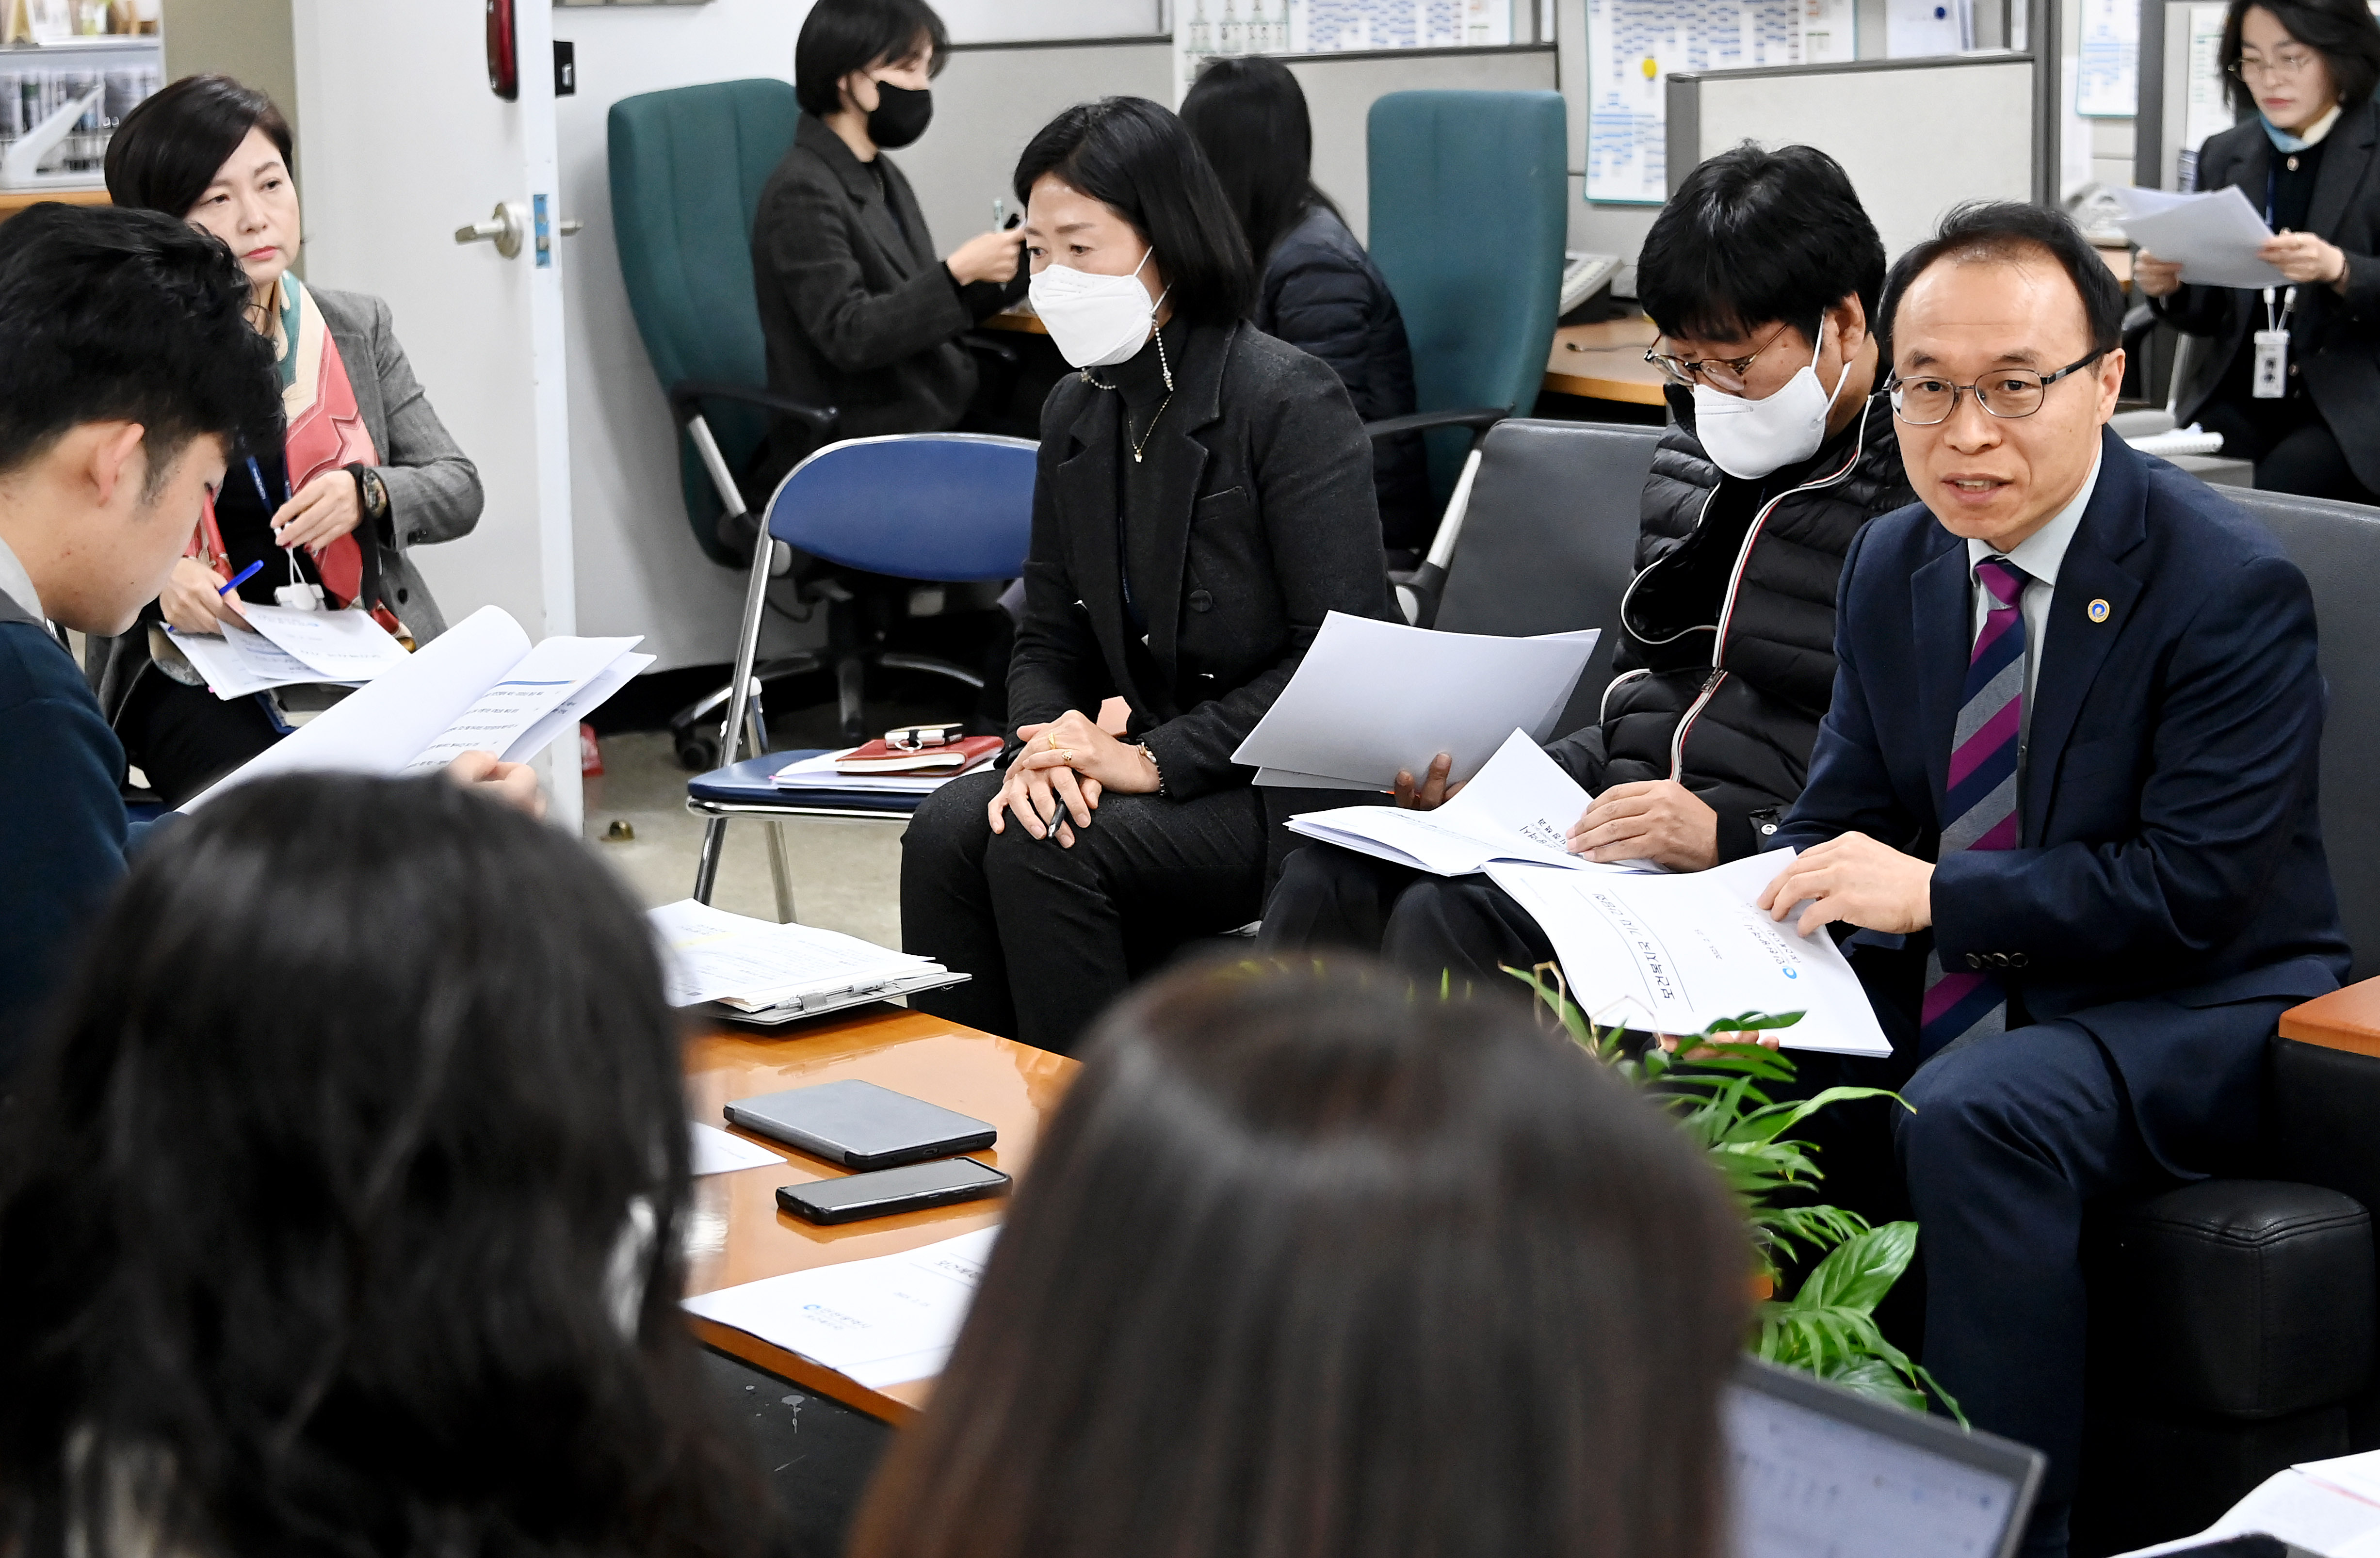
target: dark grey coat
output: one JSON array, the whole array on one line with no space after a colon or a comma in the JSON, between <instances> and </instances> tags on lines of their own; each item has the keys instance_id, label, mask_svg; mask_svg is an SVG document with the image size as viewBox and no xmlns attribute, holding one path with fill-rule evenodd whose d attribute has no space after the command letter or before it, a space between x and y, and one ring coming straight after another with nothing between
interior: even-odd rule
<instances>
[{"instance_id":1,"label":"dark grey coat","mask_svg":"<svg viewBox=\"0 0 2380 1558\"><path fill-rule=\"evenodd\" d=\"M1148 744L1171 797L1186 800L1253 779L1230 755L1285 687L1330 610L1390 621L1392 613L1373 489L1371 451L1344 388L1327 365L1243 323L1193 328L1175 365L1177 392L1144 451L1160 497L1151 514L1128 516L1124 524L1155 525L1167 570L1149 579L1135 574L1134 592L1148 622L1155 686L1130 674L1118 554L1119 435L1112 394L1070 374L1045 403L1031 543L1024 574L1026 605L1010 664L1010 726L1049 721L1069 708L1089 712L1112 694L1130 702L1132 739ZM1326 791L1298 791L1296 811L1340 803Z\"/></svg>"},{"instance_id":2,"label":"dark grey coat","mask_svg":"<svg viewBox=\"0 0 2380 1558\"><path fill-rule=\"evenodd\" d=\"M2325 284L2298 288L2290 357L2358 478L2365 487L2380 490L2380 112L2370 99L2344 111L2325 142L2306 228L2347 252L2350 277L2344 296ZM2194 346L2190 385L2180 400L2180 421L2186 427L2208 404L2249 333L2265 324L2259 290L2186 284L2166 298L2150 300L2156 314L2188 334L2204 338ZM2260 120L2253 119L2208 138L2200 152L2196 181L2203 191L2237 186L2260 211L2265 207L2272 146Z\"/></svg>"},{"instance_id":3,"label":"dark grey coat","mask_svg":"<svg viewBox=\"0 0 2380 1558\"><path fill-rule=\"evenodd\" d=\"M421 645L445 631L445 620L407 555L411 546L460 538L473 531L483 508L483 490L475 467L442 426L395 334L390 309L382 299L364 294L314 287L310 290L339 352L380 463L379 472L390 500L390 518L382 525L367 521L356 535L371 551L365 569L368 581L377 569L382 598ZM149 661L146 622L115 638L91 640L86 668L104 711L113 721L135 679Z\"/></svg>"},{"instance_id":4,"label":"dark grey coat","mask_svg":"<svg viewBox=\"0 0 2380 1558\"><path fill-rule=\"evenodd\" d=\"M795 141L761 190L750 240L753 271L771 391L814 406L838 410L837 438L946 430L957 425L976 390L978 370L958 335L1018 290L984 283L960 289L936 256L924 218L906 177L880 151L885 184L822 122L805 113L797 121ZM765 464L752 485L764 493L809 450L814 440L806 426L780 417L772 420Z\"/></svg>"}]
</instances>

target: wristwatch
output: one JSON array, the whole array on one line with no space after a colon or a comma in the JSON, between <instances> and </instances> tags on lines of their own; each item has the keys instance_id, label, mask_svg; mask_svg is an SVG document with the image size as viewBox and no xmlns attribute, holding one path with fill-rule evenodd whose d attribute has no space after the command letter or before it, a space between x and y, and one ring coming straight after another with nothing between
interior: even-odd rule
<instances>
[{"instance_id":1,"label":"wristwatch","mask_svg":"<svg viewBox=\"0 0 2380 1558\"><path fill-rule=\"evenodd\" d=\"M344 467L356 482L360 505L366 516L377 524L387 521L390 512L390 501L384 485L374 468L358 461Z\"/></svg>"}]
</instances>

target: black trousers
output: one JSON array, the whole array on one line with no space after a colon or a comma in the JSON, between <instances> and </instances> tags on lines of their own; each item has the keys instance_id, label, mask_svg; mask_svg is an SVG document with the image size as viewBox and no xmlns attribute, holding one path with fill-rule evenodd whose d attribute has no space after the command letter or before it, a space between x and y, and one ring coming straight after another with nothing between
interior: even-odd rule
<instances>
[{"instance_id":1,"label":"black trousers","mask_svg":"<svg viewBox=\"0 0 2380 1558\"><path fill-rule=\"evenodd\" d=\"M275 744L283 735L253 695L222 700L204 688L185 685L152 665L143 670L116 722L129 762L140 767L152 789L169 808L178 806L218 779Z\"/></svg>"},{"instance_id":2,"label":"black trousers","mask_svg":"<svg viewBox=\"0 0 2380 1558\"><path fill-rule=\"evenodd\" d=\"M2310 396L2302 393L2276 400L2216 398L2201 408L2199 425L2225 436L2225 453L2254 462L2257 489L2371 504L2380 500L2356 477L2337 438Z\"/></svg>"},{"instance_id":3,"label":"black trousers","mask_svg":"<svg viewBox=\"0 0 2380 1558\"><path fill-rule=\"evenodd\" d=\"M1306 844L1288 856L1278 882L1266 901L1257 950L1266 954L1292 954L1336 948L1375 953L1417 979L1433 982L1449 973L1458 986L1500 988L1513 982L1506 968L1527 969L1554 959L1553 947L1529 913L1483 875L1449 879L1319 842Z\"/></svg>"},{"instance_id":4,"label":"black trousers","mask_svg":"<svg viewBox=\"0 0 2380 1558\"><path fill-rule=\"evenodd\" d=\"M1263 900L1268 825L1262 800L1253 787L1240 786L1187 801L1108 793L1069 849L1053 838L1035 839L1012 816L999 835L989 827L988 805L1000 789L1001 774L986 771L944 785L919 808L904 837L901 886L903 948L974 976L968 983L911 997L912 1006L947 1020L1067 1054L1094 1019L1140 974L1193 937L1228 932L1257 917Z\"/></svg>"}]
</instances>

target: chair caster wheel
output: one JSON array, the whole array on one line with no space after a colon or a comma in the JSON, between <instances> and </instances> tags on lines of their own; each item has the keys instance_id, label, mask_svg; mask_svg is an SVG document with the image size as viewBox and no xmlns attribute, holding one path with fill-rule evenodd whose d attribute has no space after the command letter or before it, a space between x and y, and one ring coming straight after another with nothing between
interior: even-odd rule
<instances>
[{"instance_id":1,"label":"chair caster wheel","mask_svg":"<svg viewBox=\"0 0 2380 1558\"><path fill-rule=\"evenodd\" d=\"M686 731L676 735L674 742L675 754L680 764L689 772L699 773L710 771L719 766L720 745L718 739L708 732Z\"/></svg>"}]
</instances>

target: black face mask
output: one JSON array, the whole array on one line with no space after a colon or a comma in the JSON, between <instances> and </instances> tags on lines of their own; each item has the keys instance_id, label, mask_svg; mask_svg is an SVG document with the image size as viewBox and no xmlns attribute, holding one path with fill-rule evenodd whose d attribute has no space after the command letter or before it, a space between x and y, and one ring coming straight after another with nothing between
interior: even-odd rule
<instances>
[{"instance_id":1,"label":"black face mask","mask_svg":"<svg viewBox=\"0 0 2380 1558\"><path fill-rule=\"evenodd\" d=\"M867 115L868 135L881 149L901 149L913 143L925 132L932 118L932 95L930 90L911 90L880 80L877 82L880 105Z\"/></svg>"}]
</instances>

